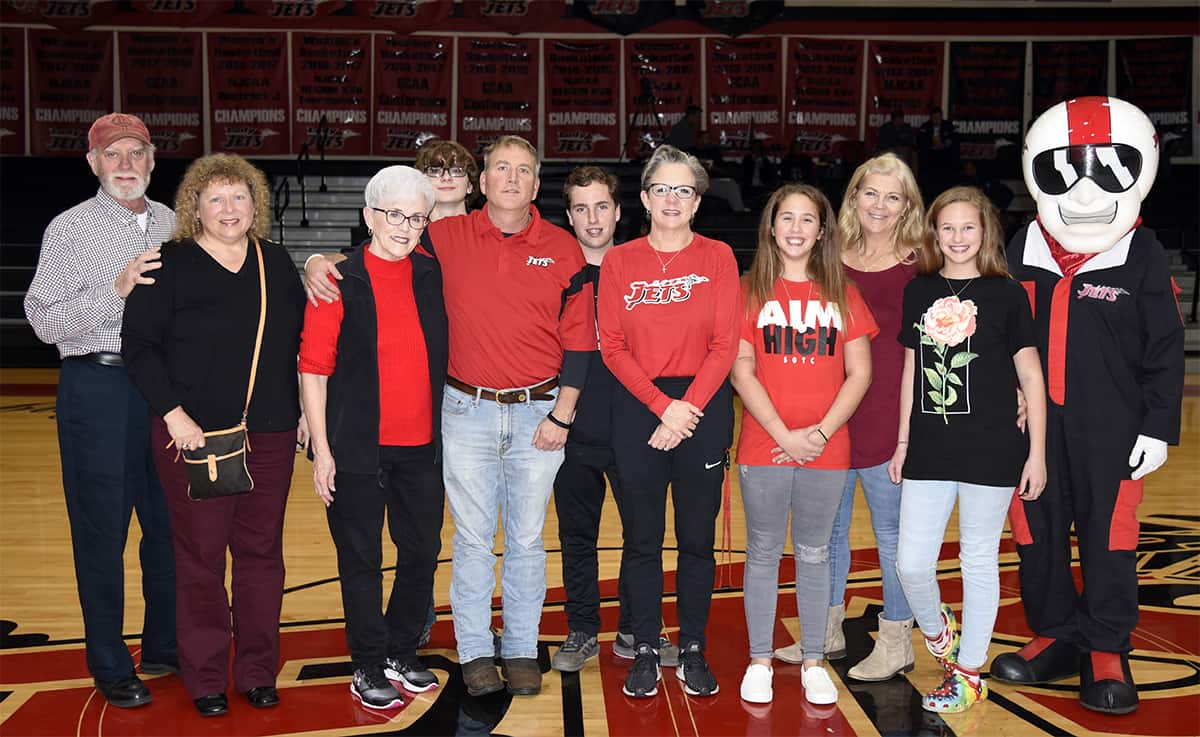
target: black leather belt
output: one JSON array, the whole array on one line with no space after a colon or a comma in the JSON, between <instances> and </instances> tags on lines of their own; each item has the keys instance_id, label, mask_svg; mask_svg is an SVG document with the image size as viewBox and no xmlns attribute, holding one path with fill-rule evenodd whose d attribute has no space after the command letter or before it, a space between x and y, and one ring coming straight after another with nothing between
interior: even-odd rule
<instances>
[{"instance_id":1,"label":"black leather belt","mask_svg":"<svg viewBox=\"0 0 1200 737\"><path fill-rule=\"evenodd\" d=\"M85 354L77 357L93 363L106 366L121 367L125 365L121 354L112 352L92 352L94 353Z\"/></svg>"},{"instance_id":2,"label":"black leather belt","mask_svg":"<svg viewBox=\"0 0 1200 737\"><path fill-rule=\"evenodd\" d=\"M554 395L546 393L558 385L558 377L553 378L534 386L522 388L504 389L496 391L476 387L468 384L451 376L447 376L446 384L462 392L502 404L512 404L533 401L555 400Z\"/></svg>"}]
</instances>

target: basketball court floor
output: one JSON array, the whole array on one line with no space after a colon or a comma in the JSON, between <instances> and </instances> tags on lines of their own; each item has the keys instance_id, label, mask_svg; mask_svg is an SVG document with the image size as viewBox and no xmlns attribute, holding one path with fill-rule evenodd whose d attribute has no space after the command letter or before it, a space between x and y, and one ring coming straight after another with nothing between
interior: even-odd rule
<instances>
[{"instance_id":1,"label":"basketball court floor","mask_svg":"<svg viewBox=\"0 0 1200 737\"><path fill-rule=\"evenodd\" d=\"M832 665L841 698L833 707L812 707L802 697L799 667L776 663L774 704L753 706L737 696L748 653L741 592L744 530L737 478L733 476L732 558L711 606L708 658L722 690L707 700L687 696L668 671L659 697L633 701L620 692L627 664L610 653L617 622L616 583L621 535L615 509L608 500L600 540L604 624L601 654L576 675L549 670L549 657L566 634L555 513L551 505L545 531L549 587L541 624L540 660L545 674L543 692L535 697L467 696L456 660L448 599L452 529L448 512L435 591L439 618L423 657L440 676L442 687L424 694L407 694L404 708L384 713L362 709L347 691L351 667L345 643L334 551L320 501L313 494L309 462L299 455L285 522L286 585L281 624L280 707L259 711L233 693L226 717L200 718L175 675L148 678L154 703L132 710L110 708L94 689L86 667L55 433L53 370L0 370L0 735L449 735L678 735L713 737L720 735L974 735L1028 737L1036 735L1126 735L1176 737L1200 735L1200 427L1200 375L1188 376L1183 412L1183 440L1164 468L1149 477L1140 511L1141 621L1133 637L1132 669L1140 687L1141 709L1132 716L1112 717L1086 711L1076 702L1073 680L1029 689L991 682L992 698L962 715L934 716L920 710L920 693L937 685L940 670L916 640L916 669L907 676L876 684L856 684L845 671L871 650L881 603L880 576L865 504L859 496L852 533L854 557L847 597L847 658ZM1001 607L990 655L1017 649L1028 637L1019 597L1016 554L1006 533L1001 552ZM135 523L127 550L125 633L137 662L141 611ZM786 644L799 634L791 566L786 560L781 569L776 645ZM944 599L960 608L956 523L952 518L940 565ZM673 539L668 522L664 616L667 633L675 635Z\"/></svg>"}]
</instances>

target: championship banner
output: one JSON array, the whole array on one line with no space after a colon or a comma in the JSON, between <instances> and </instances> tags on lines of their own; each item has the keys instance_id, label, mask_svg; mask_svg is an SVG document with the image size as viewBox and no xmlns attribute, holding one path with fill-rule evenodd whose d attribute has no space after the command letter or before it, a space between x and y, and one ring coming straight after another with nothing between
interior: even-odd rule
<instances>
[{"instance_id":1,"label":"championship banner","mask_svg":"<svg viewBox=\"0 0 1200 737\"><path fill-rule=\"evenodd\" d=\"M546 84L545 156L549 159L617 159L620 154L621 128L619 118L620 52L619 41L613 40L547 41L545 66Z\"/></svg>"},{"instance_id":2,"label":"championship banner","mask_svg":"<svg viewBox=\"0 0 1200 737\"><path fill-rule=\"evenodd\" d=\"M997 141L1004 140L1021 145L1025 63L1025 44L1021 42L953 42L950 46L949 79L949 104L944 117L954 123L959 134L961 159L995 158Z\"/></svg>"},{"instance_id":3,"label":"championship banner","mask_svg":"<svg viewBox=\"0 0 1200 737\"><path fill-rule=\"evenodd\" d=\"M450 121L453 60L453 39L449 37L375 35L375 90L373 155L413 159L421 145L430 138L449 139L451 135Z\"/></svg>"},{"instance_id":4,"label":"championship banner","mask_svg":"<svg viewBox=\"0 0 1200 737\"><path fill-rule=\"evenodd\" d=\"M833 155L841 142L859 140L859 115L862 97L863 44L860 40L839 39L792 38L788 42L787 65L788 84L787 91L786 128L789 141L799 141L803 153L811 157Z\"/></svg>"},{"instance_id":5,"label":"championship banner","mask_svg":"<svg viewBox=\"0 0 1200 737\"><path fill-rule=\"evenodd\" d=\"M247 33L222 33L207 33L210 114L211 150L252 156L288 154L292 152L288 111L286 52L286 34L261 32Z\"/></svg>"},{"instance_id":6,"label":"championship banner","mask_svg":"<svg viewBox=\"0 0 1200 737\"><path fill-rule=\"evenodd\" d=\"M707 126L727 157L740 159L748 153L751 140L761 140L768 154L786 155L781 115L784 106L781 97L781 39L777 37L750 39L709 39L705 40L707 65Z\"/></svg>"},{"instance_id":7,"label":"championship banner","mask_svg":"<svg viewBox=\"0 0 1200 737\"><path fill-rule=\"evenodd\" d=\"M1033 119L1037 118L1050 107L1059 102L1079 96L1107 95L1107 57L1108 41L1072 41L1034 42L1032 46L1033 88Z\"/></svg>"},{"instance_id":8,"label":"championship banner","mask_svg":"<svg viewBox=\"0 0 1200 737\"><path fill-rule=\"evenodd\" d=\"M201 35L197 33L161 33L123 32L118 35L119 44L122 111L136 115L144 121L151 135L157 157L178 157L195 158L203 154L202 105L202 70Z\"/></svg>"},{"instance_id":9,"label":"championship banner","mask_svg":"<svg viewBox=\"0 0 1200 737\"><path fill-rule=\"evenodd\" d=\"M871 41L868 48L867 89L867 128L864 136L869 150L874 150L880 127L889 121L893 110L902 110L906 121L916 129L928 119L930 108L939 104L941 98L944 46L942 42L909 42Z\"/></svg>"},{"instance_id":10,"label":"championship banner","mask_svg":"<svg viewBox=\"0 0 1200 737\"><path fill-rule=\"evenodd\" d=\"M88 32L66 33L55 30L29 30L31 139L33 155L83 155L87 149L87 131L96 119L113 111L113 37L111 32Z\"/></svg>"},{"instance_id":11,"label":"championship banner","mask_svg":"<svg viewBox=\"0 0 1200 737\"><path fill-rule=\"evenodd\" d=\"M1191 37L1116 40L1116 96L1136 105L1144 111L1158 129L1165 154L1177 156L1191 156L1193 147L1193 127L1195 123L1192 97L1194 66Z\"/></svg>"},{"instance_id":12,"label":"championship banner","mask_svg":"<svg viewBox=\"0 0 1200 737\"><path fill-rule=\"evenodd\" d=\"M700 106L702 101L700 85L701 69L700 40L696 38L658 39L623 39L626 64L626 86L625 152L632 160L646 158L684 116L688 105Z\"/></svg>"},{"instance_id":13,"label":"championship banner","mask_svg":"<svg viewBox=\"0 0 1200 737\"><path fill-rule=\"evenodd\" d=\"M306 145L314 155L323 148L327 155L352 156L368 156L371 146L371 72L370 68L371 38L370 34L325 34L298 32L292 34L292 68L294 88L292 122L292 146L297 150Z\"/></svg>"},{"instance_id":14,"label":"championship banner","mask_svg":"<svg viewBox=\"0 0 1200 737\"><path fill-rule=\"evenodd\" d=\"M539 67L538 39L459 38L458 43L458 119L455 140L477 156L481 156L484 149L500 136L508 134L521 136L536 147L538 118L537 99Z\"/></svg>"},{"instance_id":15,"label":"championship banner","mask_svg":"<svg viewBox=\"0 0 1200 737\"><path fill-rule=\"evenodd\" d=\"M24 154L26 146L25 125L27 116L24 97L26 60L24 34L24 30L20 28L5 27L0 29L0 154Z\"/></svg>"}]
</instances>

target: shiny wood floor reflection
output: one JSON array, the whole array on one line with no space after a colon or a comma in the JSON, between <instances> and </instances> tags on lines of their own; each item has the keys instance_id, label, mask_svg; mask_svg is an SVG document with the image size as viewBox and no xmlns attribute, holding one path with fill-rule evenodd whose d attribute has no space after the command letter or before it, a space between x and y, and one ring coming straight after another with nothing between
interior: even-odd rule
<instances>
[{"instance_id":1,"label":"shiny wood floor reflection","mask_svg":"<svg viewBox=\"0 0 1200 737\"><path fill-rule=\"evenodd\" d=\"M1070 693L1071 682L1040 689L1016 689L995 683L992 700L961 716L926 719L912 699L936 683L936 667L918 645L916 671L884 684L852 684L844 670L871 649L881 594L867 511L860 496L851 533L854 552L846 627L849 656L835 668L841 697L836 707L814 709L802 699L797 666L776 666L776 703L760 708L741 701L736 693L747 655L740 586L744 528L736 475L733 479L733 585L715 594L709 631L709 659L723 689L715 699L685 697L672 674L664 672L665 695L637 703L619 693L627 662L612 656L621 529L609 498L600 535L602 592L605 596L602 654L578 675L546 674L543 694L532 698L466 698L457 667L448 603L452 525L447 514L435 593L441 615L425 657L443 678L443 688L415 697L400 712L370 713L353 705L346 688L349 674L334 553L322 507L313 492L308 462L299 456L285 523L286 587L282 617L283 653L279 683L285 703L277 709L258 713L236 698L226 719L200 720L174 676L153 678L154 704L130 711L107 708L92 689L80 643L83 634L60 478L53 408L56 371L4 370L0 372L0 681L0 734L339 734L362 733L543 735L906 734L1009 735L1070 734L1200 735L1200 433L1200 376L1189 376L1182 445L1172 450L1167 466L1149 478L1142 507L1142 621L1135 635L1134 675L1142 686L1142 707L1134 718L1103 717L1082 711ZM556 515L551 505L545 531L549 590L541 627L543 662L565 634ZM1027 635L1019 603L1014 554L1006 537L1002 554L1002 603L991 655L1016 648ZM125 631L135 652L142 617L135 522L127 552ZM789 564L784 566L776 641L782 644L799 633ZM948 601L960 601L955 545L943 549L943 591ZM664 568L675 569L674 541L668 525ZM664 609L668 633L675 633L673 596ZM955 540L957 524L952 519L947 541Z\"/></svg>"}]
</instances>

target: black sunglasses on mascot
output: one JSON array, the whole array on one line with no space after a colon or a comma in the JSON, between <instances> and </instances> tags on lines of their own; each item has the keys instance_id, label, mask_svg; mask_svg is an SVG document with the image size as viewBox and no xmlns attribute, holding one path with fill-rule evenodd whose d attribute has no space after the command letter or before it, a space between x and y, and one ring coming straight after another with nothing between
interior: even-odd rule
<instances>
[{"instance_id":1,"label":"black sunglasses on mascot","mask_svg":"<svg viewBox=\"0 0 1200 737\"><path fill-rule=\"evenodd\" d=\"M1115 194L1126 191L1137 182L1142 166L1142 157L1137 148L1126 144L1096 145L1088 144L1071 146L1044 151L1033 158L1032 167L1035 181L1041 191L1049 195L1060 195L1068 191L1081 179L1088 178L1095 182L1104 191Z\"/></svg>"}]
</instances>

